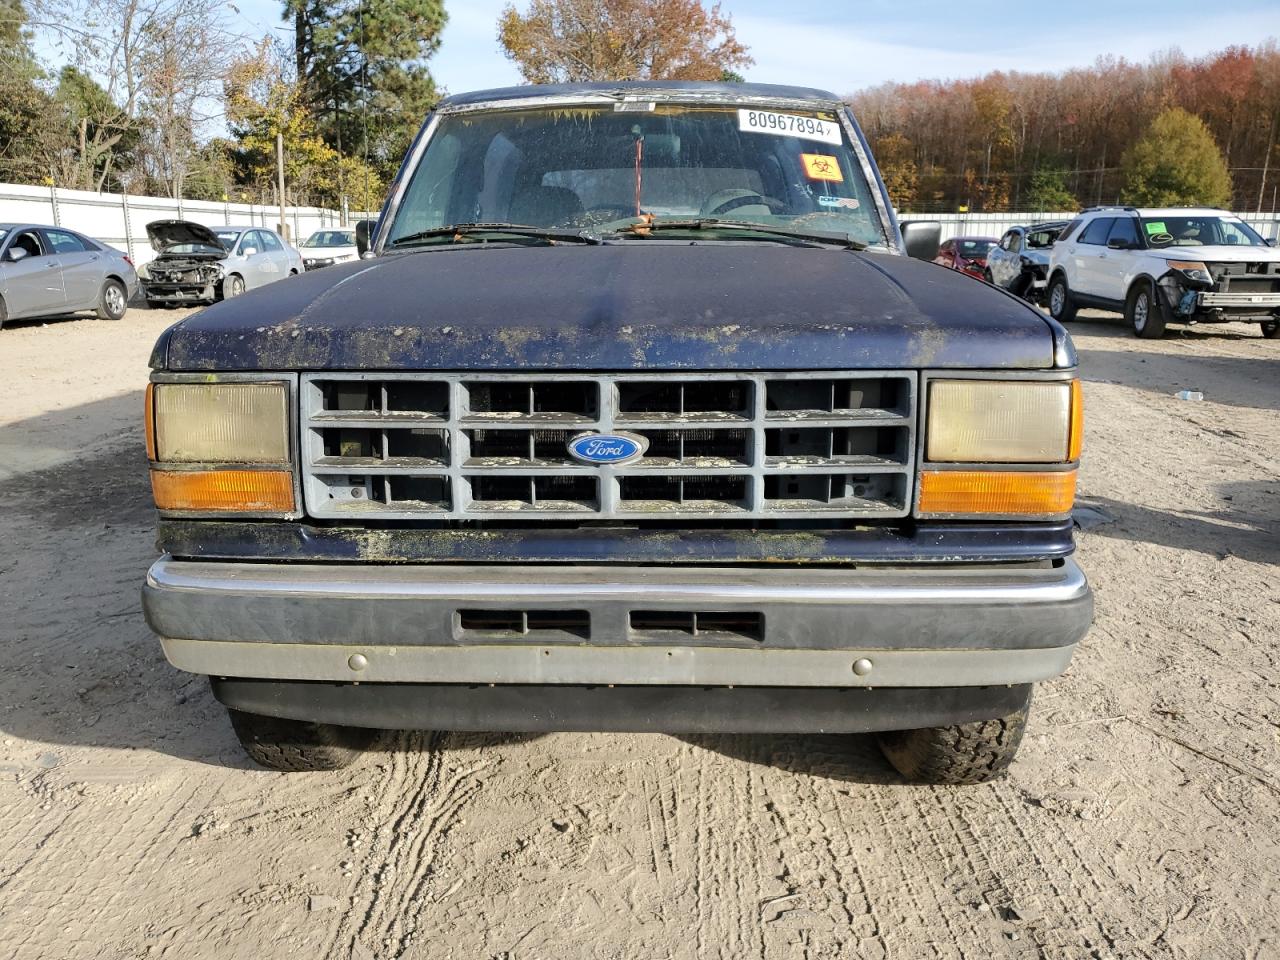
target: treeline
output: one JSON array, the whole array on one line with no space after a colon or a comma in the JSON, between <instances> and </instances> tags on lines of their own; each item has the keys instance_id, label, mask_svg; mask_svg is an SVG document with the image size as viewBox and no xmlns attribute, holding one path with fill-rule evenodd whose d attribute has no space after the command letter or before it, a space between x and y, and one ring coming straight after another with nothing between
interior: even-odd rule
<instances>
[{"instance_id":1,"label":"treeline","mask_svg":"<svg viewBox=\"0 0 1280 960\"><path fill-rule=\"evenodd\" d=\"M1280 50L1271 42L1253 49L1234 47L1197 60L1172 52L1143 65L1103 58L1091 67L1054 74L994 72L977 79L888 84L856 94L849 99L872 145L898 209L941 211L1065 210L1082 205L1145 200L1153 153L1168 145L1164 160L1176 166L1179 138L1167 136L1181 109L1202 121L1228 172L1226 204L1238 209L1273 209L1280 180L1275 153L1280 115ZM1218 198L1201 197L1193 202L1210 202ZM1134 151L1145 138L1146 149Z\"/></svg>"},{"instance_id":2,"label":"treeline","mask_svg":"<svg viewBox=\"0 0 1280 960\"><path fill-rule=\"evenodd\" d=\"M442 0L283 0L281 14L296 34L286 44L268 37L255 42L228 27L226 0L0 0L0 181L213 200L276 202L276 138L283 137L287 203L375 209L411 138L438 96L427 65L446 20ZM65 65L50 71L36 56L35 37Z\"/></svg>"}]
</instances>

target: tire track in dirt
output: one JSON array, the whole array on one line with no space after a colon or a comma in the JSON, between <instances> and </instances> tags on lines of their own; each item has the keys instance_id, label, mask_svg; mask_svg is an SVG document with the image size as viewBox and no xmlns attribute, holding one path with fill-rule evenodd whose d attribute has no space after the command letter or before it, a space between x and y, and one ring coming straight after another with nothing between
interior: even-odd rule
<instances>
[{"instance_id":1,"label":"tire track in dirt","mask_svg":"<svg viewBox=\"0 0 1280 960\"><path fill-rule=\"evenodd\" d=\"M379 780L362 821L373 823L370 848L361 860L360 872L370 892L362 910L351 910L333 929L325 956L399 958L413 945L419 917L428 904L450 830L461 821L461 813L483 788L483 780L477 776L495 761L486 758L483 742L472 752L476 761L456 766L447 763L456 748L468 746L468 739L454 734L405 733L396 735L386 766L388 775ZM363 845L364 831L354 831L349 841L352 846Z\"/></svg>"}]
</instances>

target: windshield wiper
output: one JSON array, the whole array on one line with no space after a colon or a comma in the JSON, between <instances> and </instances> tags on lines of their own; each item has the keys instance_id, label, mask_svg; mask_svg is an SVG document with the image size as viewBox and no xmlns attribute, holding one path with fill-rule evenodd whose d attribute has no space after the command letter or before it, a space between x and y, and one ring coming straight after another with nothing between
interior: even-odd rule
<instances>
[{"instance_id":1,"label":"windshield wiper","mask_svg":"<svg viewBox=\"0 0 1280 960\"><path fill-rule=\"evenodd\" d=\"M665 230L722 230L749 231L814 244L836 245L854 250L865 250L869 244L854 239L847 234L835 232L798 230L785 227L748 221L717 218L694 218L692 219L670 220L653 219L639 222L613 232L617 234L629 233L639 237L648 236L651 232Z\"/></svg>"},{"instance_id":2,"label":"windshield wiper","mask_svg":"<svg viewBox=\"0 0 1280 960\"><path fill-rule=\"evenodd\" d=\"M450 242L457 242L463 238L478 234L495 234L539 240L543 240L549 243L564 242L599 244L603 242L599 237L586 231L556 228L546 228L502 222L472 222L447 225L418 232L391 240L388 246L400 248L439 238L449 238Z\"/></svg>"}]
</instances>

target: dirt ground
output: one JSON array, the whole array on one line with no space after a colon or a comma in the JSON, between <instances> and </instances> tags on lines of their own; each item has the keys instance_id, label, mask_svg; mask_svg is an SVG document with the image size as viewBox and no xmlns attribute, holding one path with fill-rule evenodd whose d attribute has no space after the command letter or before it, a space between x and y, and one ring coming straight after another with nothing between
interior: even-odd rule
<instances>
[{"instance_id":1,"label":"dirt ground","mask_svg":"<svg viewBox=\"0 0 1280 960\"><path fill-rule=\"evenodd\" d=\"M655 958L1280 958L1280 344L1243 325L1173 334L1161 342L1135 341L1116 318L1084 318L1073 327L1083 356L1088 413L1082 501L1092 508L1078 554L1097 591L1097 623L1067 675L1040 688L1022 755L1005 781L974 788L932 788L900 784L867 737L590 735L506 736L397 734L363 765L337 774L283 775L251 768L203 681L170 669L139 615L138 585L154 553L139 413L152 340L178 314L133 310L123 322L14 323L0 333L0 473L6 493L0 535L0 956L37 960L153 958L480 958L484 960ZM1175 399L1180 388L1202 389L1203 403Z\"/></svg>"}]
</instances>

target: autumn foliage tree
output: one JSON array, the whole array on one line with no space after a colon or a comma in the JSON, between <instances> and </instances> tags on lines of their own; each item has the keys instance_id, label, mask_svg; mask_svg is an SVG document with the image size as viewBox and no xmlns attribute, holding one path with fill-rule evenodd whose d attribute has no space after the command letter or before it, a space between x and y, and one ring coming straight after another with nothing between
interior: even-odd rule
<instances>
[{"instance_id":1,"label":"autumn foliage tree","mask_svg":"<svg viewBox=\"0 0 1280 960\"><path fill-rule=\"evenodd\" d=\"M515 62L525 80L532 83L577 82L648 79L717 80L753 62L718 3L707 9L699 0L531 0L524 12L508 4L498 23L498 39L507 57Z\"/></svg>"},{"instance_id":2,"label":"autumn foliage tree","mask_svg":"<svg viewBox=\"0 0 1280 960\"><path fill-rule=\"evenodd\" d=\"M1222 154L1202 120L1180 108L1175 107L1166 110L1156 117L1149 129L1124 156L1125 183L1124 200L1137 205L1150 206L1194 205L1225 206L1230 202L1232 187L1231 178Z\"/></svg>"},{"instance_id":3,"label":"autumn foliage tree","mask_svg":"<svg viewBox=\"0 0 1280 960\"><path fill-rule=\"evenodd\" d=\"M1234 193L1227 204L1241 210L1269 208L1280 187L1280 49L1270 42L1254 48L1234 47L1197 59L1175 52L1161 54L1144 65L1106 57L1089 66L1054 74L997 72L973 79L887 84L858 93L848 98L868 138L877 146L895 134L906 138L917 179L917 210L1008 209L1040 212L1067 211L1082 205L1117 202L1124 196L1130 172L1122 160L1164 110L1175 106L1199 118L1231 171ZM905 159L895 154L892 165L900 168Z\"/></svg>"}]
</instances>

